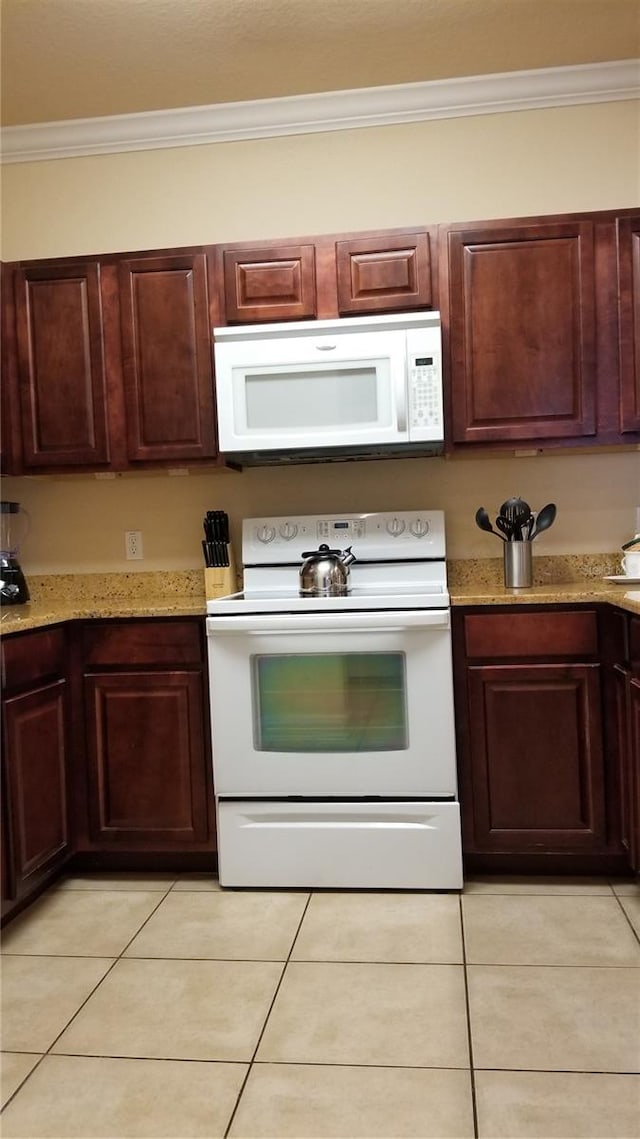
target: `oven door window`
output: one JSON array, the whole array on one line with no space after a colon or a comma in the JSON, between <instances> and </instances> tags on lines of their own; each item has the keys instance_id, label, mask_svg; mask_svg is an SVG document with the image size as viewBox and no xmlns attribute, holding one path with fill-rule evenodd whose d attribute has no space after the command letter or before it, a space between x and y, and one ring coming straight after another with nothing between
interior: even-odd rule
<instances>
[{"instance_id":1,"label":"oven door window","mask_svg":"<svg viewBox=\"0 0 640 1139\"><path fill-rule=\"evenodd\" d=\"M257 655L252 657L254 736L254 745L257 751L319 753L391 751L405 750L409 747L408 730L406 669L405 654L401 652L299 654Z\"/></svg>"}]
</instances>

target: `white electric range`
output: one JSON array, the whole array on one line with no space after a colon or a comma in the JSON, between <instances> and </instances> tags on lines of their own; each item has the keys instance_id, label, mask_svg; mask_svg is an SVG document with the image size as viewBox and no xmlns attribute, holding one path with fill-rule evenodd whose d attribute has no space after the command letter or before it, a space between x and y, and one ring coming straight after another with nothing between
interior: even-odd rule
<instances>
[{"instance_id":1,"label":"white electric range","mask_svg":"<svg viewBox=\"0 0 640 1139\"><path fill-rule=\"evenodd\" d=\"M439 511L401 512L246 519L243 525L244 592L207 601L214 781L218 822L219 873L222 886L460 889L462 882L460 823L457 795L449 598L446 581L444 515ZM298 593L302 554L324 542L338 550L351 546L357 559L351 567L349 594L333 597L307 597Z\"/></svg>"}]
</instances>

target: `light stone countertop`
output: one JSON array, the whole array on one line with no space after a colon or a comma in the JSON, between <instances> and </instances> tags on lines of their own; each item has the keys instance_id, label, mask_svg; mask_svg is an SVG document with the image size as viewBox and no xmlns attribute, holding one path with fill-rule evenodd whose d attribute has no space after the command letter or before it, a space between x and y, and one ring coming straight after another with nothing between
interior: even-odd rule
<instances>
[{"instance_id":1,"label":"light stone countertop","mask_svg":"<svg viewBox=\"0 0 640 1139\"><path fill-rule=\"evenodd\" d=\"M2 607L0 613L0 634L4 635L79 619L206 616L206 604L202 571L191 570L166 573L51 575L28 579L33 601L24 605ZM508 589L503 586L502 567L499 558L449 562L449 589L452 606L537 604L609 603L640 615L640 584L630 587L605 580L606 575L616 573L617 555L589 555L578 558L568 556L534 559L534 586L526 589Z\"/></svg>"},{"instance_id":2,"label":"light stone countertop","mask_svg":"<svg viewBox=\"0 0 640 1139\"><path fill-rule=\"evenodd\" d=\"M475 586L471 585L450 587L451 602L453 606L534 604L609 603L633 613L640 614L640 584L629 590L625 586L605 581L599 582L586 580L578 582L538 585L524 589L508 589L503 586Z\"/></svg>"}]
</instances>

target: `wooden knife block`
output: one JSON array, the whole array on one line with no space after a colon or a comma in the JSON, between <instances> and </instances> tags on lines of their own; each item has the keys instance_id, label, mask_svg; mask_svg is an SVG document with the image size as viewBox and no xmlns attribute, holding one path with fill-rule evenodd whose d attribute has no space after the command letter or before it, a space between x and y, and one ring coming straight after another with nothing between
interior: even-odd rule
<instances>
[{"instance_id":1,"label":"wooden knife block","mask_svg":"<svg viewBox=\"0 0 640 1139\"><path fill-rule=\"evenodd\" d=\"M233 550L229 546L229 567L205 567L204 571L205 587L205 596L207 600L236 592L238 588Z\"/></svg>"}]
</instances>

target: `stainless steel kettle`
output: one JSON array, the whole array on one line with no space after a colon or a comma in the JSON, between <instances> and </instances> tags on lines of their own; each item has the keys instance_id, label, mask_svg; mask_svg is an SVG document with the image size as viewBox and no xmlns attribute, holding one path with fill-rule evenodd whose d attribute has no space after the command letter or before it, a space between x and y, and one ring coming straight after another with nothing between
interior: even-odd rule
<instances>
[{"instance_id":1,"label":"stainless steel kettle","mask_svg":"<svg viewBox=\"0 0 640 1139\"><path fill-rule=\"evenodd\" d=\"M321 544L316 551L303 552L302 556L304 561L300 569L300 594L304 596L338 596L348 594L349 587L350 566L356 559L349 546L345 551L331 550L327 544Z\"/></svg>"}]
</instances>

